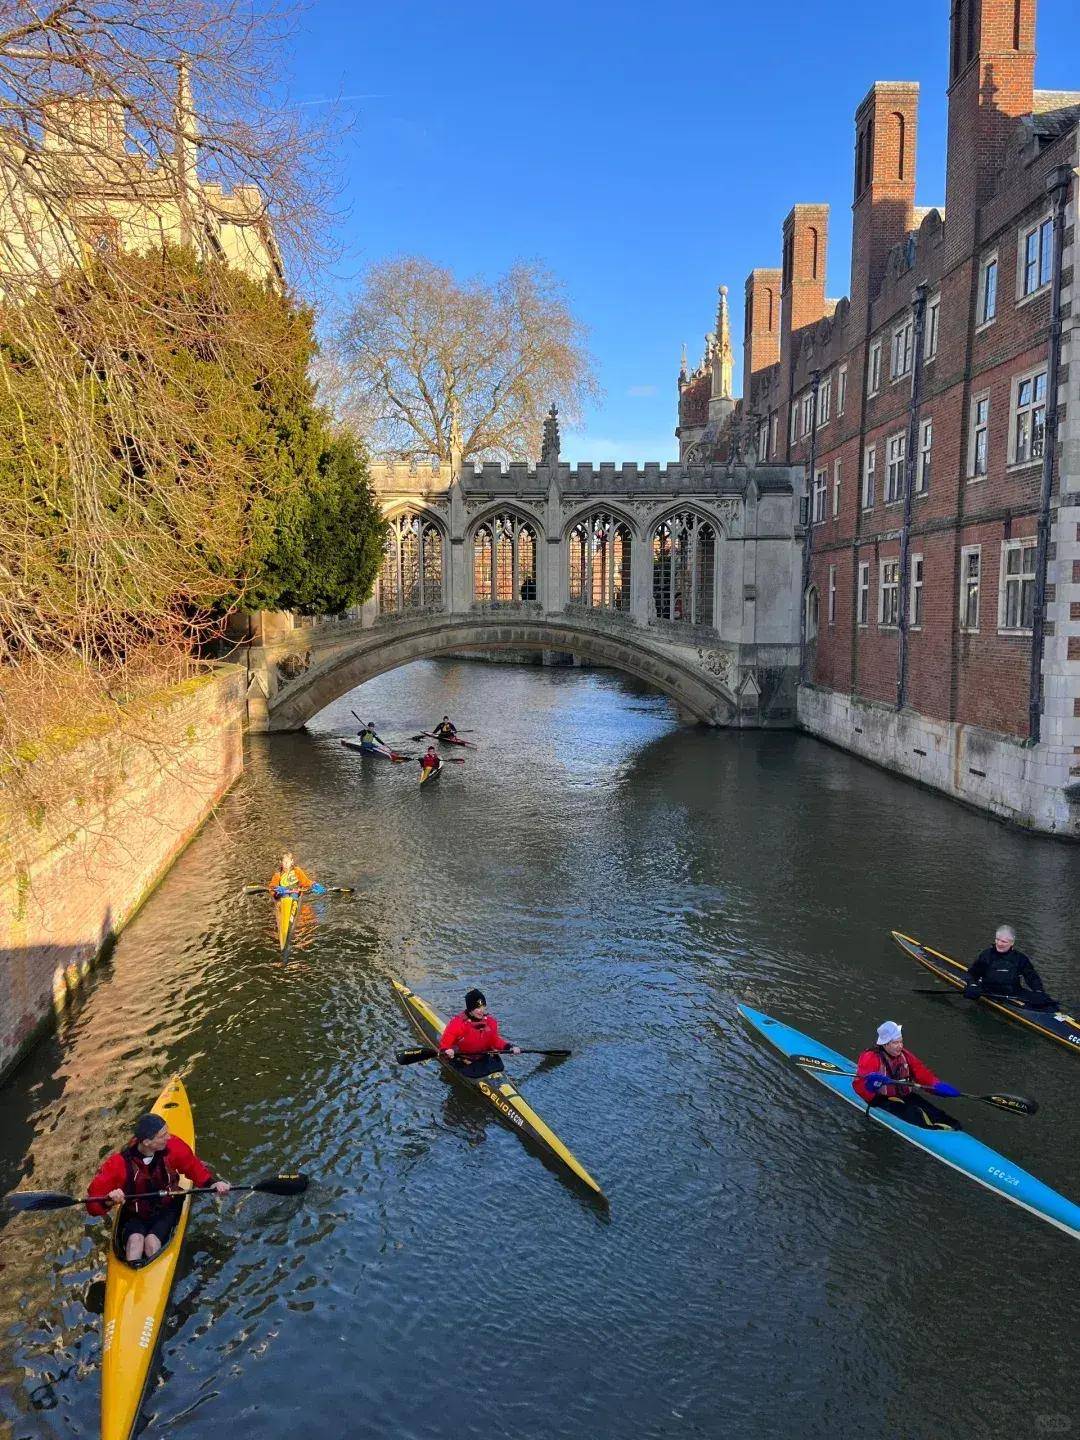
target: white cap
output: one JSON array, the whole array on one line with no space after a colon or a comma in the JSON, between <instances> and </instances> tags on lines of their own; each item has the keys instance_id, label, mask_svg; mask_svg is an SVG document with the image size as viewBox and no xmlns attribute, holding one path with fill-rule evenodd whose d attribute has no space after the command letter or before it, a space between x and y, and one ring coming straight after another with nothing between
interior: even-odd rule
<instances>
[{"instance_id":1,"label":"white cap","mask_svg":"<svg viewBox=\"0 0 1080 1440\"><path fill-rule=\"evenodd\" d=\"M891 1021L885 1021L877 1029L877 1041L878 1045L884 1045L896 1040L902 1039L902 1028L898 1023Z\"/></svg>"}]
</instances>

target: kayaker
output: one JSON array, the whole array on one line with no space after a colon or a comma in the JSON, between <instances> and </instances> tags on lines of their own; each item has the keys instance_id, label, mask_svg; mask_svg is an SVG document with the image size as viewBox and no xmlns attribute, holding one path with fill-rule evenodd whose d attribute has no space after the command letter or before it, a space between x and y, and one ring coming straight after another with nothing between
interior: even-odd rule
<instances>
[{"instance_id":1,"label":"kayaker","mask_svg":"<svg viewBox=\"0 0 1080 1440\"><path fill-rule=\"evenodd\" d=\"M440 769L442 762L434 747L430 745L424 755L420 757L419 764L424 771L431 770L436 771Z\"/></svg>"},{"instance_id":2,"label":"kayaker","mask_svg":"<svg viewBox=\"0 0 1080 1440\"><path fill-rule=\"evenodd\" d=\"M444 715L443 719L435 728L434 733L437 738L442 739L449 739L457 736L457 728L450 720L448 716Z\"/></svg>"},{"instance_id":3,"label":"kayaker","mask_svg":"<svg viewBox=\"0 0 1080 1440\"><path fill-rule=\"evenodd\" d=\"M486 998L481 990L469 989L465 997L465 1009L447 1023L440 1040L439 1048L467 1078L481 1078L503 1067L497 1058L498 1053L520 1054L522 1050L501 1036L496 1018L486 1011Z\"/></svg>"},{"instance_id":4,"label":"kayaker","mask_svg":"<svg viewBox=\"0 0 1080 1440\"><path fill-rule=\"evenodd\" d=\"M374 722L370 722L358 732L362 748L373 751L381 747L386 751L390 748L387 744L378 734L375 728Z\"/></svg>"},{"instance_id":5,"label":"kayaker","mask_svg":"<svg viewBox=\"0 0 1080 1440\"><path fill-rule=\"evenodd\" d=\"M149 1192L177 1190L180 1175L189 1178L196 1187L210 1186L220 1196L229 1192L229 1182L215 1178L212 1172L184 1141L170 1134L164 1118L149 1111L137 1120L128 1146L106 1158L88 1187L87 1194L93 1198L85 1206L90 1215L103 1216L116 1204L125 1205L121 1217L121 1241L128 1264L153 1258L167 1241L177 1220L181 1199L154 1195Z\"/></svg>"},{"instance_id":6,"label":"kayaker","mask_svg":"<svg viewBox=\"0 0 1080 1440\"><path fill-rule=\"evenodd\" d=\"M964 994L967 998L976 999L983 995L1015 998L1034 1009L1057 1009L1059 1003L1046 994L1043 984L1029 957L1015 948L1015 933L1011 926L1002 924L997 929L993 946L985 948L968 969Z\"/></svg>"},{"instance_id":7,"label":"kayaker","mask_svg":"<svg viewBox=\"0 0 1080 1440\"><path fill-rule=\"evenodd\" d=\"M867 1104L887 1109L909 1123L923 1128L956 1130L960 1128L954 1120L924 1098L912 1085L925 1086L934 1094L943 1097L955 1097L961 1093L957 1088L940 1079L903 1044L902 1026L892 1021L885 1021L878 1027L876 1044L859 1055L853 1089Z\"/></svg>"},{"instance_id":8,"label":"kayaker","mask_svg":"<svg viewBox=\"0 0 1080 1440\"><path fill-rule=\"evenodd\" d=\"M292 852L284 852L279 867L269 883L268 888L272 891L302 891L310 889L314 882L311 876L295 863Z\"/></svg>"}]
</instances>

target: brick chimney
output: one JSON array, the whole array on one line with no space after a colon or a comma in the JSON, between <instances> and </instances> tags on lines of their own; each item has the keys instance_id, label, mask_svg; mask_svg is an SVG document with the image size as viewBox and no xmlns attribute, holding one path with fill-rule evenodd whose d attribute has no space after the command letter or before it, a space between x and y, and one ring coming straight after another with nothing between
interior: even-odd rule
<instances>
[{"instance_id":1,"label":"brick chimney","mask_svg":"<svg viewBox=\"0 0 1080 1440\"><path fill-rule=\"evenodd\" d=\"M866 334L870 306L881 285L888 253L913 228L914 216L916 146L919 94L918 84L904 82L876 82L858 108L855 117L855 172L852 235L851 308L854 335Z\"/></svg>"},{"instance_id":2,"label":"brick chimney","mask_svg":"<svg viewBox=\"0 0 1080 1440\"><path fill-rule=\"evenodd\" d=\"M786 219L783 228L782 313L781 331L783 353L788 354L791 334L819 321L825 314L825 283L829 214L828 205L795 205Z\"/></svg>"},{"instance_id":3,"label":"brick chimney","mask_svg":"<svg viewBox=\"0 0 1080 1440\"><path fill-rule=\"evenodd\" d=\"M1016 119L1033 109L1036 16L1037 0L952 0L951 11L945 244L947 264L969 252L974 242L977 209L992 193Z\"/></svg>"},{"instance_id":4,"label":"brick chimney","mask_svg":"<svg viewBox=\"0 0 1080 1440\"><path fill-rule=\"evenodd\" d=\"M760 372L778 361L780 356L780 300L782 271L773 269L754 269L746 279L745 292L744 368L743 372L744 402L749 407L752 380Z\"/></svg>"}]
</instances>

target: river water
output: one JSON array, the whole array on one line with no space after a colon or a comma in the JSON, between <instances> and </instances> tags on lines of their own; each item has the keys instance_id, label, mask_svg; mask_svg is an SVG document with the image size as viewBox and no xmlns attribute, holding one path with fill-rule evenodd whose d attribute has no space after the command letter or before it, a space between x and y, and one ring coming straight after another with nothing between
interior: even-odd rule
<instances>
[{"instance_id":1,"label":"river water","mask_svg":"<svg viewBox=\"0 0 1080 1440\"><path fill-rule=\"evenodd\" d=\"M884 1017L903 1020L911 1048L958 1085L1033 1094L1043 1106L1032 1120L954 1101L974 1132L1073 1197L1080 1197L1080 1059L985 1012L911 993L931 981L889 941L892 927L969 957L1007 917L1058 993L1080 998L1080 850L1024 837L802 736L680 730L666 701L613 674L428 661L384 676L320 714L304 734L253 740L248 772L127 930L63 1030L34 1054L1 1092L0 1183L77 1192L170 1073L181 1072L193 1101L199 1153L235 1181L295 1166L313 1176L305 1198L198 1201L168 1323L159 1382L147 1402L148 1435L429 1439L486 1433L504 1440L647 1437L974 1437L1080 1434L1073 1393L1080 1355L1077 1243L866 1122L756 1041L733 1011L742 997L851 1055ZM65 1211L10 1219L0 1236L0 1427L18 1439L97 1436L99 1329L87 1292L102 1270L101 1228ZM392 1052L414 1042L388 990L396 974L447 1015L478 982L507 1034L527 1044L572 1047L568 1062L513 1061L524 1094L606 1188L611 1209L598 1208L430 1066L397 1067ZM413 767L363 760L340 747L355 707L397 739L450 712L482 745L422 792ZM359 890L312 906L285 963L278 956L269 901L239 897L241 884L266 877L284 843L322 877Z\"/></svg>"}]
</instances>

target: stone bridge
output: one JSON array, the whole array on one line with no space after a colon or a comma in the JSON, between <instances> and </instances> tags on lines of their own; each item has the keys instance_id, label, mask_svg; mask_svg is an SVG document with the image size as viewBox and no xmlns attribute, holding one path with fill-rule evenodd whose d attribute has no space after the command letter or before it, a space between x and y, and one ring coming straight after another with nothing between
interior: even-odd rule
<instances>
[{"instance_id":1,"label":"stone bridge","mask_svg":"<svg viewBox=\"0 0 1080 1440\"><path fill-rule=\"evenodd\" d=\"M718 726L791 726L798 669L801 568L799 513L802 473L771 465L564 465L554 456L536 466L375 465L372 477L391 527L383 566L372 600L346 618L321 622L294 621L290 616L259 616L249 647L248 715L252 730L292 730L362 681L414 660L469 649L553 650L633 674L673 698L683 718Z\"/></svg>"}]
</instances>

